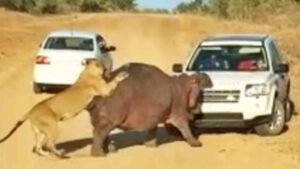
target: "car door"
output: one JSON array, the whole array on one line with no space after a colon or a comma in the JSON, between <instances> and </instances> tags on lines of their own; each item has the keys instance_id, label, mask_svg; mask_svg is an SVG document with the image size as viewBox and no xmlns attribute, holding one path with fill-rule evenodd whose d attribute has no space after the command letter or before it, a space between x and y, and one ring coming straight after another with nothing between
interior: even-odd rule
<instances>
[{"instance_id":1,"label":"car door","mask_svg":"<svg viewBox=\"0 0 300 169\"><path fill-rule=\"evenodd\" d=\"M288 74L287 72L276 72L276 71L281 63L282 65L284 62L280 53L278 50L275 40L271 39L273 40L270 40L269 45L271 65L276 78L276 80L275 82L277 86L278 90L277 89L279 99L282 100L286 99L287 98L289 81Z\"/></svg>"}]
</instances>

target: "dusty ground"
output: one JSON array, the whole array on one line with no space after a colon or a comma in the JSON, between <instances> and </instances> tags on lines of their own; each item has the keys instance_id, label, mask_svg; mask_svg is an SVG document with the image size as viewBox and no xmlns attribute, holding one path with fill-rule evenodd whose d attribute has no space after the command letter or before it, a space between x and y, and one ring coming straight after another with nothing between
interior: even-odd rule
<instances>
[{"instance_id":1,"label":"dusty ground","mask_svg":"<svg viewBox=\"0 0 300 169\"><path fill-rule=\"evenodd\" d=\"M16 121L38 101L49 96L45 95L34 95L32 91L32 67L36 50L40 41L49 31L60 28L77 28L100 32L108 39L109 43L116 45L119 49L114 55L117 66L131 61L155 64L169 73L173 62L184 62L189 52L199 39L215 33L255 32L272 34L278 41L286 58L292 63L293 99L297 105L300 100L299 76L300 68L295 66L299 63L300 53L298 43L300 38L299 25L293 23L289 25L277 23L273 24L253 24L235 21L225 21L204 17L155 15L111 14L76 14L59 16L35 17L24 14L10 12L0 9L0 115L0 134L1 138L14 125ZM61 132L60 147L66 148L74 157L68 160L60 160L50 157L38 157L31 152L34 141L34 137L28 122L13 136L6 142L0 145L0 169L54 169L111 168L147 168L152 169L168 168L172 169L181 168L226 169L286 169L300 169L300 119L296 117L288 124L288 130L280 136L269 138L258 137L254 134L237 133L229 131L222 133L204 133L199 138L205 145L201 148L191 148L185 142L179 141L170 142L162 132L159 138L165 143L155 149L147 148L138 144L139 137L132 133L113 135L123 147L118 153L109 155L105 158L94 158L89 156L91 129L87 113L83 113L74 119L60 125Z\"/></svg>"}]
</instances>

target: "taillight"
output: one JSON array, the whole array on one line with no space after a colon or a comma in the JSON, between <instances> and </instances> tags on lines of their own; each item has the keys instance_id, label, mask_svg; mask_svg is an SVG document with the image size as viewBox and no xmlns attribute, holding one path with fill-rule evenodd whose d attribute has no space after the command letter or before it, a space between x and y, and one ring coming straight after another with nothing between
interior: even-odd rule
<instances>
[{"instance_id":1,"label":"taillight","mask_svg":"<svg viewBox=\"0 0 300 169\"><path fill-rule=\"evenodd\" d=\"M36 59L36 64L50 64L50 61L48 57L44 56L37 56Z\"/></svg>"}]
</instances>

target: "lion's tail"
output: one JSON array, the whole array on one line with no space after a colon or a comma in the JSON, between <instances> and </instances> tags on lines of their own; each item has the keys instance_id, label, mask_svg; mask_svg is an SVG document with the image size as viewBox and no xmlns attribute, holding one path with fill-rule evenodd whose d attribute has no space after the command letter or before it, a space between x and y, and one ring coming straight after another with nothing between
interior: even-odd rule
<instances>
[{"instance_id":1,"label":"lion's tail","mask_svg":"<svg viewBox=\"0 0 300 169\"><path fill-rule=\"evenodd\" d=\"M27 113L27 114L23 116L23 118L16 123L16 124L6 136L0 140L0 144L1 143L5 141L13 134L14 134L15 131L28 119L29 115L29 113Z\"/></svg>"}]
</instances>

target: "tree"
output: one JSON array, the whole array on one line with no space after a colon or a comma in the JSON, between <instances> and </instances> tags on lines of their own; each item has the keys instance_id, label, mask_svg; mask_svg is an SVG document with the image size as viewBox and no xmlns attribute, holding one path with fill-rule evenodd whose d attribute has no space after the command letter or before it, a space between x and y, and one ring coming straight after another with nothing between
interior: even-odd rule
<instances>
[{"instance_id":1,"label":"tree","mask_svg":"<svg viewBox=\"0 0 300 169\"><path fill-rule=\"evenodd\" d=\"M136 7L135 0L111 0L106 2L109 2L109 8L111 8L113 10L125 10L127 11L132 10Z\"/></svg>"},{"instance_id":2,"label":"tree","mask_svg":"<svg viewBox=\"0 0 300 169\"><path fill-rule=\"evenodd\" d=\"M178 5L174 10L175 12L180 13L193 13L200 12L202 7L202 0L193 0L195 1L187 2L183 2Z\"/></svg>"},{"instance_id":3,"label":"tree","mask_svg":"<svg viewBox=\"0 0 300 169\"><path fill-rule=\"evenodd\" d=\"M260 0L229 0L229 4L228 6L227 13L230 18L236 18L240 19L245 18L252 14L253 13L251 12L256 10L254 9L260 5Z\"/></svg>"},{"instance_id":4,"label":"tree","mask_svg":"<svg viewBox=\"0 0 300 169\"><path fill-rule=\"evenodd\" d=\"M209 0L210 11L211 13L221 17L226 17L230 16L228 14L227 8L228 9L229 4L229 0Z\"/></svg>"},{"instance_id":5,"label":"tree","mask_svg":"<svg viewBox=\"0 0 300 169\"><path fill-rule=\"evenodd\" d=\"M106 11L130 11L136 8L135 0L83 0L83 1L81 5L81 10L85 12L92 11L96 12L99 11L101 12Z\"/></svg>"},{"instance_id":6,"label":"tree","mask_svg":"<svg viewBox=\"0 0 300 169\"><path fill-rule=\"evenodd\" d=\"M115 11L121 11L125 10L127 11L134 10L136 6L135 1L136 0L0 0L0 5L10 9L22 11L26 12L43 13L56 13L61 11L63 7L67 7L67 9L71 10L80 8L82 12L83 11L87 11L85 12L92 11L98 12Z\"/></svg>"}]
</instances>

